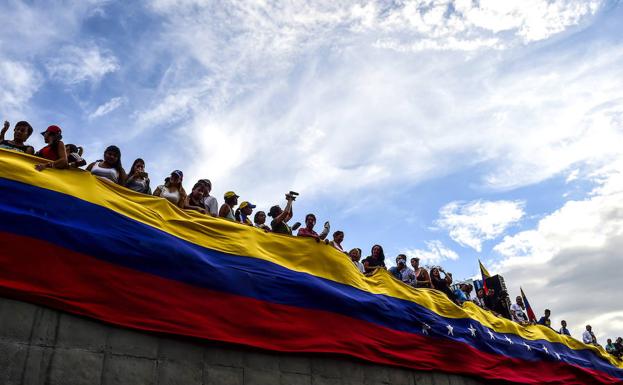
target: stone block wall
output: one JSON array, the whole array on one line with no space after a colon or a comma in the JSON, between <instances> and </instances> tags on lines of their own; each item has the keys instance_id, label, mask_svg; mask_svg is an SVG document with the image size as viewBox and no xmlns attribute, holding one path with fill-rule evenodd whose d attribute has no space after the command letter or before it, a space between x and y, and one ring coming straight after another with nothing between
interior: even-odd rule
<instances>
[{"instance_id":1,"label":"stone block wall","mask_svg":"<svg viewBox=\"0 0 623 385\"><path fill-rule=\"evenodd\" d=\"M365 384L408 385L474 385L483 383L473 379L439 373L414 371L371 364L358 360L325 355L285 354L257 350L234 346L134 331L116 327L39 306L0 297L0 385L216 385L336 385Z\"/></svg>"}]
</instances>

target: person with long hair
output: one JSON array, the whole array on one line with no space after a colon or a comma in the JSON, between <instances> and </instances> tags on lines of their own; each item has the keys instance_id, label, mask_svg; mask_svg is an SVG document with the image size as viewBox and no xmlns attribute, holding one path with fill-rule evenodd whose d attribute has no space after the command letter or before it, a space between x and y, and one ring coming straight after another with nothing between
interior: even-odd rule
<instances>
[{"instance_id":1,"label":"person with long hair","mask_svg":"<svg viewBox=\"0 0 623 385\"><path fill-rule=\"evenodd\" d=\"M35 168L39 171L49 168L63 169L68 167L68 159L66 149L62 139L62 132L61 128L55 125L51 125L42 134L47 145L35 153L36 156L47 159L48 162L35 165Z\"/></svg>"},{"instance_id":2,"label":"person with long hair","mask_svg":"<svg viewBox=\"0 0 623 385\"><path fill-rule=\"evenodd\" d=\"M382 246L377 244L372 247L371 251L371 255L366 258L362 261L364 267L365 273L370 273L374 271L378 268L386 268L385 261L385 257L384 252Z\"/></svg>"},{"instance_id":3,"label":"person with long hair","mask_svg":"<svg viewBox=\"0 0 623 385\"><path fill-rule=\"evenodd\" d=\"M165 184L157 186L152 195L164 198L173 204L183 209L187 195L182 185L183 177L182 171L178 170L174 170L169 177L165 178Z\"/></svg>"},{"instance_id":4,"label":"person with long hair","mask_svg":"<svg viewBox=\"0 0 623 385\"><path fill-rule=\"evenodd\" d=\"M193 187L190 194L186 198L184 205L184 209L197 211L203 214L206 214L206 210L203 206L204 188L203 184L201 182L197 182Z\"/></svg>"},{"instance_id":5,"label":"person with long hair","mask_svg":"<svg viewBox=\"0 0 623 385\"><path fill-rule=\"evenodd\" d=\"M68 168L79 168L86 165L86 161L82 157L83 152L83 148L78 146L74 144L66 144L65 146L68 159Z\"/></svg>"},{"instance_id":6,"label":"person with long hair","mask_svg":"<svg viewBox=\"0 0 623 385\"><path fill-rule=\"evenodd\" d=\"M94 175L111 181L124 187L127 177L126 173L122 166L121 159L121 154L120 150L117 146L111 145L105 149L103 160L99 160L92 163L87 166L87 171L90 171Z\"/></svg>"},{"instance_id":7,"label":"person with long hair","mask_svg":"<svg viewBox=\"0 0 623 385\"><path fill-rule=\"evenodd\" d=\"M10 126L10 122L5 121L2 129L0 132L0 148L16 151L33 155L34 153L34 148L24 142L31 136L33 129L29 123L25 121L20 121L15 124L13 136L13 140L5 140L5 135Z\"/></svg>"},{"instance_id":8,"label":"person with long hair","mask_svg":"<svg viewBox=\"0 0 623 385\"><path fill-rule=\"evenodd\" d=\"M438 267L432 267L430 274L433 288L443 292L452 302L457 303L457 299L455 295L450 288L450 286L452 283L452 273L446 273L442 268ZM441 272L445 273L444 274L444 278L441 277Z\"/></svg>"},{"instance_id":9,"label":"person with long hair","mask_svg":"<svg viewBox=\"0 0 623 385\"><path fill-rule=\"evenodd\" d=\"M143 159L137 158L133 163L129 173L126 181L125 186L130 189L137 192L151 195L150 178L149 180L148 174L145 170L145 163Z\"/></svg>"}]
</instances>

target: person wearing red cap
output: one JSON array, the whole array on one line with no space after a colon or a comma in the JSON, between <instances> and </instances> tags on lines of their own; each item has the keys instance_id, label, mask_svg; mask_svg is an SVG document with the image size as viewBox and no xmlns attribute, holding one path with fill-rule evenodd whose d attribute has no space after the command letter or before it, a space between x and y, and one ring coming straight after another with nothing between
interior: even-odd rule
<instances>
[{"instance_id":1,"label":"person wearing red cap","mask_svg":"<svg viewBox=\"0 0 623 385\"><path fill-rule=\"evenodd\" d=\"M182 185L183 175L182 171L178 170L174 170L169 177L165 178L165 184L157 186L153 194L154 196L158 196L166 199L173 204L183 209L186 201L187 194L184 189Z\"/></svg>"},{"instance_id":2,"label":"person wearing red cap","mask_svg":"<svg viewBox=\"0 0 623 385\"><path fill-rule=\"evenodd\" d=\"M35 155L50 161L51 162L42 163L35 166L35 167L39 172L46 168L55 168L60 169L68 167L68 160L65 145L62 141L62 132L61 128L55 125L51 125L45 131L41 133L44 137L45 142L47 145L38 151Z\"/></svg>"},{"instance_id":3,"label":"person wearing red cap","mask_svg":"<svg viewBox=\"0 0 623 385\"><path fill-rule=\"evenodd\" d=\"M13 140L5 140L5 135L10 126L9 122L5 121L2 129L0 132L0 148L16 151L33 155L34 153L34 148L24 142L31 136L33 130L29 123L25 121L21 121L15 124Z\"/></svg>"}]
</instances>

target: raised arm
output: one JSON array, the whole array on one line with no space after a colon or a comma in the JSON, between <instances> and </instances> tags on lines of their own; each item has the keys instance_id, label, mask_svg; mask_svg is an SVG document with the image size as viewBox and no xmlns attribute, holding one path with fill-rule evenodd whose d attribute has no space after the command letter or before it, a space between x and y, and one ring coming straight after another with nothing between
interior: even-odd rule
<instances>
[{"instance_id":1,"label":"raised arm","mask_svg":"<svg viewBox=\"0 0 623 385\"><path fill-rule=\"evenodd\" d=\"M2 130L0 132L0 141L1 141L5 140L5 135L8 130L10 126L10 124L9 122L5 120L4 123Z\"/></svg>"},{"instance_id":2,"label":"raised arm","mask_svg":"<svg viewBox=\"0 0 623 385\"><path fill-rule=\"evenodd\" d=\"M278 216L273 219L276 222L287 222L291 219L293 215L292 208L292 200L286 194L287 203L284 209Z\"/></svg>"}]
</instances>

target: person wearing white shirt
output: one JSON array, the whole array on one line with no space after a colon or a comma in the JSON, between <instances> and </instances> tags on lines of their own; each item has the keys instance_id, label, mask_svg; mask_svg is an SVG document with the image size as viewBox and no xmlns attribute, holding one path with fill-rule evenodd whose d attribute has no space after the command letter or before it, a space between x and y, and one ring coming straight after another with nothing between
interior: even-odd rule
<instances>
[{"instance_id":1,"label":"person wearing white shirt","mask_svg":"<svg viewBox=\"0 0 623 385\"><path fill-rule=\"evenodd\" d=\"M350 250L349 255L350 258L353 263L361 273L365 273L365 269L363 265L360 261L361 257L361 249L357 248L354 248Z\"/></svg>"},{"instance_id":2,"label":"person wearing white shirt","mask_svg":"<svg viewBox=\"0 0 623 385\"><path fill-rule=\"evenodd\" d=\"M210 179L202 179L198 181L204 188L204 196L202 200L206 211L213 217L218 217L218 203L216 198L210 195L212 187Z\"/></svg>"},{"instance_id":3,"label":"person wearing white shirt","mask_svg":"<svg viewBox=\"0 0 623 385\"><path fill-rule=\"evenodd\" d=\"M528 323L528 318L524 312L524 308L523 301L521 296L517 296L516 299L516 303L511 305L510 309L511 311L512 320L516 322L524 325Z\"/></svg>"},{"instance_id":4,"label":"person wearing white shirt","mask_svg":"<svg viewBox=\"0 0 623 385\"><path fill-rule=\"evenodd\" d=\"M597 345L597 341L592 329L591 325L587 325L585 330L582 335L582 339L585 344L588 344Z\"/></svg>"}]
</instances>

